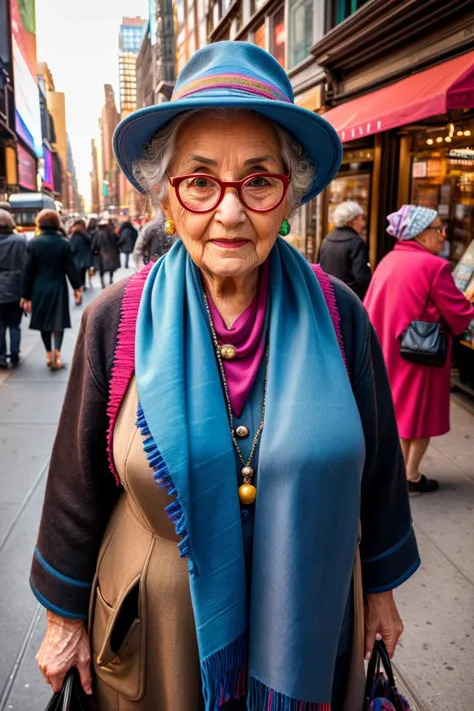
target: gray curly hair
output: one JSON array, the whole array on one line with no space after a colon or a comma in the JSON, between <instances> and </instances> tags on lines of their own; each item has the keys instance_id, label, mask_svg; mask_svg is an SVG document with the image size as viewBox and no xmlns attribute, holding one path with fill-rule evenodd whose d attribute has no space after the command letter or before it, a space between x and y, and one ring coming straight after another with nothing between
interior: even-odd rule
<instances>
[{"instance_id":1,"label":"gray curly hair","mask_svg":"<svg viewBox=\"0 0 474 711\"><path fill-rule=\"evenodd\" d=\"M204 110L196 109L182 114L166 125L144 147L142 157L133 163L133 175L153 202L161 203L167 194L168 182L165 178L166 173L176 150L176 141L178 133L185 123ZM314 177L315 168L306 156L300 143L288 132L277 124L272 124L280 141L282 159L290 175L290 183L288 191L288 203L291 214L300 206L303 195L310 189ZM216 109L206 111L206 116L230 120L235 119L236 114L247 110L243 109Z\"/></svg>"}]
</instances>

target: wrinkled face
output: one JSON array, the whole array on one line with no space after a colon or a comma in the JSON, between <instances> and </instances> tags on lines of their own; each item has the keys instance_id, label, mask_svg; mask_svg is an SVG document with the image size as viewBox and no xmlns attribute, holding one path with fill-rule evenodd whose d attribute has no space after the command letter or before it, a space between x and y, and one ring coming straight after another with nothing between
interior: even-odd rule
<instances>
[{"instance_id":1,"label":"wrinkled face","mask_svg":"<svg viewBox=\"0 0 474 711\"><path fill-rule=\"evenodd\" d=\"M446 237L444 225L439 217L436 217L432 224L415 238L426 249L436 255L440 254L442 250L444 241Z\"/></svg>"},{"instance_id":2,"label":"wrinkled face","mask_svg":"<svg viewBox=\"0 0 474 711\"><path fill-rule=\"evenodd\" d=\"M287 198L271 212L261 213L254 212L243 205L235 188L228 188L220 204L212 211L199 214L188 211L180 204L174 188L169 184L167 198L162 206L167 219L174 219L177 234L181 237L194 263L206 273L222 278L245 276L264 262L269 254L277 238L282 220L288 217ZM287 174L287 170L282 161L277 135L270 123L257 115L242 112L235 121L215 117L196 116L183 126L177 137L177 148L168 172L173 177L197 173L209 175L225 181L237 181L257 173Z\"/></svg>"}]
</instances>

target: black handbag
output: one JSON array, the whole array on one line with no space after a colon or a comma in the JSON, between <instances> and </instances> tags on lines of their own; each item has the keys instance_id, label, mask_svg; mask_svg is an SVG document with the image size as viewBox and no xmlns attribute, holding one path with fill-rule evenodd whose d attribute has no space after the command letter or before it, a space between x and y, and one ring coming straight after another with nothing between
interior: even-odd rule
<instances>
[{"instance_id":1,"label":"black handbag","mask_svg":"<svg viewBox=\"0 0 474 711\"><path fill-rule=\"evenodd\" d=\"M72 668L67 674L61 691L55 693L46 707L46 711L91 711L92 708L87 695L84 691L80 682L79 676L76 668Z\"/></svg>"},{"instance_id":2,"label":"black handbag","mask_svg":"<svg viewBox=\"0 0 474 711\"><path fill-rule=\"evenodd\" d=\"M445 366L448 350L448 345L447 338L441 323L429 322L422 320L413 320L400 338L400 356L406 360L423 365L428 365L434 367L441 367ZM425 315L429 300L429 293L423 313Z\"/></svg>"},{"instance_id":3,"label":"black handbag","mask_svg":"<svg viewBox=\"0 0 474 711\"><path fill-rule=\"evenodd\" d=\"M410 707L406 698L400 694L397 688L389 655L384 642L381 640L375 642L373 652L368 667L363 711L410 711Z\"/></svg>"}]
</instances>

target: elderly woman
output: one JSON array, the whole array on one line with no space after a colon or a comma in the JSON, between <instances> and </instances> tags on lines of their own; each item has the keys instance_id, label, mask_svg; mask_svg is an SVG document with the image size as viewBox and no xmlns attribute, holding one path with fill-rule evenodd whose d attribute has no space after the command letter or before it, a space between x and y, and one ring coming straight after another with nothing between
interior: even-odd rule
<instances>
[{"instance_id":1,"label":"elderly woman","mask_svg":"<svg viewBox=\"0 0 474 711\"><path fill-rule=\"evenodd\" d=\"M84 688L95 695L99 710L156 711L323 709L361 708L364 654L370 655L376 634L382 634L392 654L402 629L392 591L415 571L419 562L389 387L379 346L362 306L350 291L307 262L277 234L289 232L288 219L296 206L318 194L337 171L342 149L336 134L321 117L294 105L290 81L278 63L262 49L246 43L224 42L208 46L195 54L179 77L172 101L135 112L118 127L114 141L118 163L135 186L155 197L166 216L166 230L182 237L162 259L108 290L86 309L51 464L42 522L31 574L32 590L48 610L48 629L37 659L45 678L57 690L70 666L78 667ZM358 555L359 525L362 575Z\"/></svg>"},{"instance_id":2,"label":"elderly woman","mask_svg":"<svg viewBox=\"0 0 474 711\"><path fill-rule=\"evenodd\" d=\"M335 229L326 236L322 243L319 260L322 268L329 274L338 278L350 287L362 300L368 288L371 278L371 272L368 262L368 252L366 242L361 236L366 224L365 214L361 206L357 202L347 201L339 204L335 209L333 216Z\"/></svg>"},{"instance_id":3,"label":"elderly woman","mask_svg":"<svg viewBox=\"0 0 474 711\"><path fill-rule=\"evenodd\" d=\"M412 494L428 493L438 490L438 482L420 473L420 464L432 437L448 433L450 426L450 377L452 337L461 335L474 317L474 308L456 287L447 262L439 257L445 238L444 227L436 211L419 206L405 205L398 211L388 216L389 226L387 231L398 240L393 251L385 257L377 267L364 303L381 342L391 384L402 449L406 465L409 489ZM447 358L443 367L435 367L405 360L400 354L400 338L413 320L446 324L445 336L448 340Z\"/></svg>"},{"instance_id":4,"label":"elderly woman","mask_svg":"<svg viewBox=\"0 0 474 711\"><path fill-rule=\"evenodd\" d=\"M76 304L80 304L82 299L81 276L75 264L73 255L69 242L63 238L62 226L59 213L53 210L46 209L37 214L36 223L39 235L28 243L26 264L23 273L21 306L27 313L31 313L30 329L41 331L41 337L46 350L46 366L52 370L62 368L61 349L64 336L64 330L71 327L67 278L75 293Z\"/></svg>"}]
</instances>

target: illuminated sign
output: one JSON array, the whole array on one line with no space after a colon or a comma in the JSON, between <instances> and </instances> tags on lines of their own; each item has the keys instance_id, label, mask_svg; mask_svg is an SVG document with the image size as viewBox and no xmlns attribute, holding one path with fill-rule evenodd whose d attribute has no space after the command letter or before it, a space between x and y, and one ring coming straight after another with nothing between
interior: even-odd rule
<instances>
[{"instance_id":1,"label":"illuminated sign","mask_svg":"<svg viewBox=\"0 0 474 711\"><path fill-rule=\"evenodd\" d=\"M41 122L37 76L35 9L35 0L11 0L11 22L15 97L15 113L16 131L18 135L38 157L42 157L42 139Z\"/></svg>"}]
</instances>

